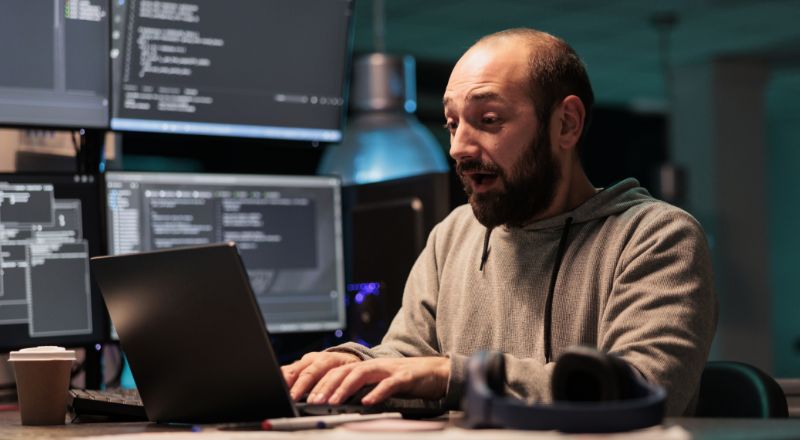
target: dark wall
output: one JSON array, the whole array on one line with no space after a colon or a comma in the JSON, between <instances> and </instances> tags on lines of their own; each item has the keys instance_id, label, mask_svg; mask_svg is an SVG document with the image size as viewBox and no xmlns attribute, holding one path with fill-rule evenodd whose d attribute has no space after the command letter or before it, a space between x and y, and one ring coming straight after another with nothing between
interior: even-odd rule
<instances>
[{"instance_id":1,"label":"dark wall","mask_svg":"<svg viewBox=\"0 0 800 440\"><path fill-rule=\"evenodd\" d=\"M666 118L662 115L637 113L627 109L601 106L595 109L592 123L587 134L586 142L582 151L582 160L588 176L595 186L606 187L626 177L633 177L657 196L658 194L657 168L667 160Z\"/></svg>"}]
</instances>

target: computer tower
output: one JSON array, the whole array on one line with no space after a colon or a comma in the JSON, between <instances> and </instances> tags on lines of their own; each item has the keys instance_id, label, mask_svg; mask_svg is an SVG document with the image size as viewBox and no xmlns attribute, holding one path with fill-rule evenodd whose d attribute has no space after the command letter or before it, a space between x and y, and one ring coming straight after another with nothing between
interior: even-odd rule
<instances>
[{"instance_id":1,"label":"computer tower","mask_svg":"<svg viewBox=\"0 0 800 440\"><path fill-rule=\"evenodd\" d=\"M403 292L408 275L414 263L424 247L428 235L435 225L447 216L450 209L450 176L444 173L434 173L370 184L343 187L343 195L346 245L345 249L347 290L347 313L348 335L350 339L370 346L379 343L401 305Z\"/></svg>"}]
</instances>

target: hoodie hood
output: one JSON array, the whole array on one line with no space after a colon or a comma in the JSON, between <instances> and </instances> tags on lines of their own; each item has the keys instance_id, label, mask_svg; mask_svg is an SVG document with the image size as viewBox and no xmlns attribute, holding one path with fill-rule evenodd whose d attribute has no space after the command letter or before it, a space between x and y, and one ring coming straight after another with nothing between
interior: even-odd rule
<instances>
[{"instance_id":1,"label":"hoodie hood","mask_svg":"<svg viewBox=\"0 0 800 440\"><path fill-rule=\"evenodd\" d=\"M628 178L600 191L573 210L558 215L553 217L537 221L523 227L524 230L537 230L563 227L568 218L572 218L572 224L579 224L621 213L634 206L644 202L650 202L654 200L647 190L641 186L635 178Z\"/></svg>"},{"instance_id":2,"label":"hoodie hood","mask_svg":"<svg viewBox=\"0 0 800 440\"><path fill-rule=\"evenodd\" d=\"M650 202L654 200L647 190L641 186L635 178L627 178L610 187L601 189L593 196L573 210L565 212L556 216L531 223L515 231L532 231L563 228L563 232L559 248L564 246L568 237L570 226L608 217L623 212L632 207L641 203ZM490 249L489 243L492 232L492 228L486 228L485 231L479 270L482 271L486 262L489 257ZM504 231L513 231L503 226Z\"/></svg>"}]
</instances>

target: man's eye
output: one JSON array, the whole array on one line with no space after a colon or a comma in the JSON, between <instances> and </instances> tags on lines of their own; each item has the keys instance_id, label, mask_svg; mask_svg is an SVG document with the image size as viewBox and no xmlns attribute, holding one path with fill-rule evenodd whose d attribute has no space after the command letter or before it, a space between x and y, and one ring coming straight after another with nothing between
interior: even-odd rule
<instances>
[{"instance_id":1,"label":"man's eye","mask_svg":"<svg viewBox=\"0 0 800 440\"><path fill-rule=\"evenodd\" d=\"M486 116L482 117L481 122L486 125L491 125L496 124L499 122L499 118L495 116Z\"/></svg>"},{"instance_id":2,"label":"man's eye","mask_svg":"<svg viewBox=\"0 0 800 440\"><path fill-rule=\"evenodd\" d=\"M457 124L454 122L446 122L443 126L445 129L452 133L453 132L457 129Z\"/></svg>"}]
</instances>

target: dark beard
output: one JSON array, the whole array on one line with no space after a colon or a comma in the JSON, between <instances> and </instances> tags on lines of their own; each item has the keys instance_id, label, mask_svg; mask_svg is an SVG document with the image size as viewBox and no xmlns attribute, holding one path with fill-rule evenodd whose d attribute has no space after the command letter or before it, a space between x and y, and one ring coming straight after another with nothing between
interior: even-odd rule
<instances>
[{"instance_id":1,"label":"dark beard","mask_svg":"<svg viewBox=\"0 0 800 440\"><path fill-rule=\"evenodd\" d=\"M552 157L548 127L542 126L536 136L508 176L500 168L493 164L486 164L476 161L466 161L457 164L457 172L462 181L465 191L469 197L469 202L478 221L486 227L491 228L501 225L518 229L549 207L555 195L555 187L560 177L560 173ZM482 171L497 174L497 178L502 182L505 190L495 190L477 194L473 192L469 177L462 175L463 171Z\"/></svg>"}]
</instances>

